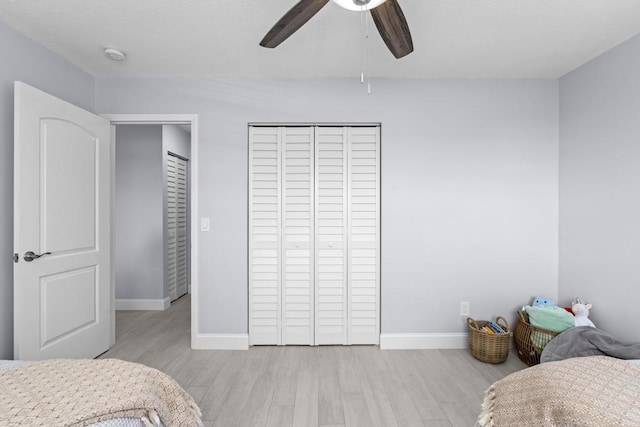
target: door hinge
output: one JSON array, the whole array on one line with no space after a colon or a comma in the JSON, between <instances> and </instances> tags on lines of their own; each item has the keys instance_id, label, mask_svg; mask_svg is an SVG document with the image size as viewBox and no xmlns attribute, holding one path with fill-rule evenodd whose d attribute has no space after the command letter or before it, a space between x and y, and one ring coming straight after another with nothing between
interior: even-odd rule
<instances>
[{"instance_id":1,"label":"door hinge","mask_svg":"<svg viewBox=\"0 0 640 427\"><path fill-rule=\"evenodd\" d=\"M14 253L13 259L14 263L18 263L19 261L19 255L18 253Z\"/></svg>"}]
</instances>

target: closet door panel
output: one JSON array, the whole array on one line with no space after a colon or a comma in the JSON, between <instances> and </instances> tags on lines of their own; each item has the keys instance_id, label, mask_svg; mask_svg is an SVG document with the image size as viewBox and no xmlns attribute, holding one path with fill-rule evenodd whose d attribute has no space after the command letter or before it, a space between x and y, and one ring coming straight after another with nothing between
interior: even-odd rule
<instances>
[{"instance_id":1,"label":"closet door panel","mask_svg":"<svg viewBox=\"0 0 640 427\"><path fill-rule=\"evenodd\" d=\"M281 170L280 159L281 129L272 127L251 127L249 138L249 307L249 330L250 345L281 345L281 206Z\"/></svg>"},{"instance_id":2,"label":"closet door panel","mask_svg":"<svg viewBox=\"0 0 640 427\"><path fill-rule=\"evenodd\" d=\"M315 129L316 145L315 154L316 176L316 190L315 205L316 219L315 226L316 248L316 273L315 280L316 302L315 310L316 326L316 345L347 344L347 236L346 232L348 195L346 184L347 180L346 129L342 127L319 127Z\"/></svg>"},{"instance_id":3,"label":"closet door panel","mask_svg":"<svg viewBox=\"0 0 640 427\"><path fill-rule=\"evenodd\" d=\"M177 245L177 237L178 211L177 203L178 197L177 170L176 157L169 155L167 157L167 180L165 189L167 201L167 231L166 235L167 241L167 256L166 273L169 297L171 301L177 299Z\"/></svg>"},{"instance_id":4,"label":"closet door panel","mask_svg":"<svg viewBox=\"0 0 640 427\"><path fill-rule=\"evenodd\" d=\"M380 326L379 322L380 280L380 179L379 127L354 127L349 129L348 186L350 197L348 216L349 253L348 258L349 271L348 320L349 344L379 344Z\"/></svg>"},{"instance_id":5,"label":"closet door panel","mask_svg":"<svg viewBox=\"0 0 640 427\"><path fill-rule=\"evenodd\" d=\"M173 301L187 293L188 272L187 253L187 217L187 161L168 152L167 159L167 179L166 186L167 208L167 260L166 273L170 300Z\"/></svg>"},{"instance_id":6,"label":"closet door panel","mask_svg":"<svg viewBox=\"0 0 640 427\"><path fill-rule=\"evenodd\" d=\"M176 296L180 297L188 292L188 234L187 230L188 226L187 182L188 164L187 160L176 157L176 187L177 191L176 212L176 242L177 246L176 269Z\"/></svg>"},{"instance_id":7,"label":"closet door panel","mask_svg":"<svg viewBox=\"0 0 640 427\"><path fill-rule=\"evenodd\" d=\"M282 129L282 189L283 207L282 211L283 223L283 274L282 289L283 297L282 308L283 344L312 345L314 337L314 327L313 308L314 304L313 281L314 274L313 251L313 234L314 214L312 206L314 196L313 129L308 127L291 127Z\"/></svg>"}]
</instances>

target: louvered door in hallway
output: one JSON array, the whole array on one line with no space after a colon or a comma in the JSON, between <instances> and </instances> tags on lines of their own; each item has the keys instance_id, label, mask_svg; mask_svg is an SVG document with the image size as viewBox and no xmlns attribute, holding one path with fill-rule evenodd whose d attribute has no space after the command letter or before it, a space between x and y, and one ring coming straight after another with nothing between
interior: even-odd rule
<instances>
[{"instance_id":1,"label":"louvered door in hallway","mask_svg":"<svg viewBox=\"0 0 640 427\"><path fill-rule=\"evenodd\" d=\"M252 345L269 344L274 345L375 344L379 342L380 320L380 273L379 262L380 240L380 183L379 126L251 126L249 149L249 301L250 341Z\"/></svg>"},{"instance_id":2,"label":"louvered door in hallway","mask_svg":"<svg viewBox=\"0 0 640 427\"><path fill-rule=\"evenodd\" d=\"M166 187L167 205L167 278L169 296L172 301L187 293L188 283L188 264L187 260L188 240L187 223L188 219L187 202L187 160L170 153L167 157L167 183Z\"/></svg>"}]
</instances>

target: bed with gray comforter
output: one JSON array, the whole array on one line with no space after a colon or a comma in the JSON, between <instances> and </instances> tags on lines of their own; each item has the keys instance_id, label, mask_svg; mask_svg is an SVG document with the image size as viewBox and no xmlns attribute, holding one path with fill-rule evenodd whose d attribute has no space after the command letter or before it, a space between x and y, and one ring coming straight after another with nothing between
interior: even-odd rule
<instances>
[{"instance_id":1,"label":"bed with gray comforter","mask_svg":"<svg viewBox=\"0 0 640 427\"><path fill-rule=\"evenodd\" d=\"M542 426L640 426L640 344L626 344L604 331L586 326L571 328L561 333L547 344L541 355L542 363L514 373L494 383L486 392L477 425L484 427L495 426L515 427Z\"/></svg>"}]
</instances>

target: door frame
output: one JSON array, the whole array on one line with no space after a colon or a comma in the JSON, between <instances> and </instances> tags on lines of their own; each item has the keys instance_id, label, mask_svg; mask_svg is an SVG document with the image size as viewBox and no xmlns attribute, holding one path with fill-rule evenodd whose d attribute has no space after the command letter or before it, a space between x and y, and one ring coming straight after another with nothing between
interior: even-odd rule
<instances>
[{"instance_id":1,"label":"door frame","mask_svg":"<svg viewBox=\"0 0 640 427\"><path fill-rule=\"evenodd\" d=\"M189 267L191 272L191 348L197 348L198 326L198 256L199 248L198 235L199 228L195 226L198 222L198 147L199 143L198 132L198 114L98 114L111 122L112 143L111 150L111 195L112 207L111 250L112 259L115 259L115 223L115 126L121 124L144 124L177 125L191 125L191 131L189 181L190 187L190 202L189 206L191 219L191 258ZM111 345L115 345L115 261L111 266L111 310L112 316L111 339Z\"/></svg>"}]
</instances>

